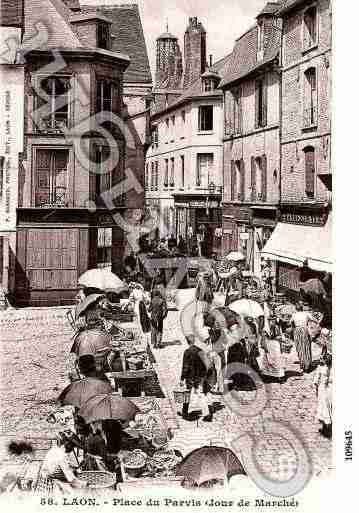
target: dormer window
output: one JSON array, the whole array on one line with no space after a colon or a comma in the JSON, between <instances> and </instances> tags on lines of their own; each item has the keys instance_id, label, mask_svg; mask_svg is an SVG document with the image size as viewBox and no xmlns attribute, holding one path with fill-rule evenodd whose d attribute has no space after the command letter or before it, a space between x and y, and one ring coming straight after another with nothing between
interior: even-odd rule
<instances>
[{"instance_id":1,"label":"dormer window","mask_svg":"<svg viewBox=\"0 0 359 513\"><path fill-rule=\"evenodd\" d=\"M308 50L317 44L317 10L316 6L311 6L304 12L303 19L303 51Z\"/></svg>"},{"instance_id":2,"label":"dormer window","mask_svg":"<svg viewBox=\"0 0 359 513\"><path fill-rule=\"evenodd\" d=\"M110 48L110 32L108 23L104 22L102 22L97 24L97 44L98 48L104 49L107 50Z\"/></svg>"}]
</instances>

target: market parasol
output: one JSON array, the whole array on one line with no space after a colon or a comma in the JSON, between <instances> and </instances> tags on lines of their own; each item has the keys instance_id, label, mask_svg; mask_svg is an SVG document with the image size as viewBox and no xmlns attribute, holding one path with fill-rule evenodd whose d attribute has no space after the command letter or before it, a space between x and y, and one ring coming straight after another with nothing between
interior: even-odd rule
<instances>
[{"instance_id":1,"label":"market parasol","mask_svg":"<svg viewBox=\"0 0 359 513\"><path fill-rule=\"evenodd\" d=\"M216 446L205 446L196 449L185 457L177 467L176 472L176 476L182 476L186 479L200 485L205 482L215 479L227 479L234 475L241 474L246 475L245 471L241 463L237 457L230 449Z\"/></svg>"},{"instance_id":2,"label":"market parasol","mask_svg":"<svg viewBox=\"0 0 359 513\"><path fill-rule=\"evenodd\" d=\"M233 251L229 253L225 258L228 260L236 262L238 261L245 260L245 255L239 251Z\"/></svg>"},{"instance_id":3,"label":"market parasol","mask_svg":"<svg viewBox=\"0 0 359 513\"><path fill-rule=\"evenodd\" d=\"M71 353L75 353L78 357L90 354L94 355L99 352L105 349L110 349L111 345L111 336L105 332L98 330L95 329L91 330L86 330L81 332L76 336L75 340L71 349Z\"/></svg>"},{"instance_id":4,"label":"market parasol","mask_svg":"<svg viewBox=\"0 0 359 513\"><path fill-rule=\"evenodd\" d=\"M257 302L253 300L247 299L241 299L233 302L228 305L230 309L237 313L247 317L258 318L256 317L264 316L264 311L261 305Z\"/></svg>"},{"instance_id":5,"label":"market parasol","mask_svg":"<svg viewBox=\"0 0 359 513\"><path fill-rule=\"evenodd\" d=\"M81 275L78 280L78 284L86 288L95 288L105 292L117 292L126 288L126 284L116 275L107 269L90 269Z\"/></svg>"},{"instance_id":6,"label":"market parasol","mask_svg":"<svg viewBox=\"0 0 359 513\"><path fill-rule=\"evenodd\" d=\"M121 396L114 394L101 394L91 398L83 404L78 414L84 419L86 423L89 423L100 420L119 420L125 422L127 422L134 419L136 414L140 411L136 405L131 401Z\"/></svg>"},{"instance_id":7,"label":"market parasol","mask_svg":"<svg viewBox=\"0 0 359 513\"><path fill-rule=\"evenodd\" d=\"M313 278L299 284L299 288L308 294L314 294L319 296L321 295L325 296L326 295L326 291L322 281L317 278Z\"/></svg>"},{"instance_id":8,"label":"market parasol","mask_svg":"<svg viewBox=\"0 0 359 513\"><path fill-rule=\"evenodd\" d=\"M57 400L59 401L62 406L67 405L72 405L79 408L90 398L100 394L107 394L112 392L112 388L109 382L90 377L88 377L74 382L70 384L62 391Z\"/></svg>"}]
</instances>

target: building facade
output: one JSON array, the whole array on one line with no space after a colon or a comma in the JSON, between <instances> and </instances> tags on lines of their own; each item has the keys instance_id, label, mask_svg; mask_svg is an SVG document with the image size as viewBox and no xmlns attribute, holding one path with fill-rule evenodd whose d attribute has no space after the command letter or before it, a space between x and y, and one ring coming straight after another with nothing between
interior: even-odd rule
<instances>
[{"instance_id":1,"label":"building facade","mask_svg":"<svg viewBox=\"0 0 359 513\"><path fill-rule=\"evenodd\" d=\"M181 78L182 89L155 89L153 109L151 117L152 133L152 144L147 153L146 164L146 204L157 211L160 221L156 235L162 238L174 235L178 240L181 235L188 242L188 249L197 247L200 253L207 256L220 249L222 174L223 153L222 149L223 129L223 95L218 86L228 57L214 64L206 62L206 33L201 23L195 18L190 18L188 27L185 34L185 53L184 72ZM162 46L162 39L156 42Z\"/></svg>"},{"instance_id":2,"label":"building facade","mask_svg":"<svg viewBox=\"0 0 359 513\"><path fill-rule=\"evenodd\" d=\"M275 233L264 249L264 254L278 263L278 287L283 290L299 291L301 281L307 277L322 276L324 272L332 271L330 196L325 183L329 183L331 176L331 37L331 0L302 1L286 0L277 14L283 24L281 68L282 72L281 131L281 217Z\"/></svg>"},{"instance_id":3,"label":"building facade","mask_svg":"<svg viewBox=\"0 0 359 513\"><path fill-rule=\"evenodd\" d=\"M239 251L244 255L247 266L258 277L261 272L261 250L272 233L277 221L280 196L280 80L279 59L281 27L274 15L280 4L270 3L259 13L256 24L252 27L236 41L225 75L220 85L224 93L225 124L223 150L224 155L223 174L223 225L222 252L224 256L231 251Z\"/></svg>"},{"instance_id":4,"label":"building facade","mask_svg":"<svg viewBox=\"0 0 359 513\"><path fill-rule=\"evenodd\" d=\"M130 63L130 57L112 46L111 30L112 22L103 12L82 10L77 2L63 2L59 0L24 0L24 33L18 61L25 65L24 88L24 145L18 172L18 203L16 228L15 283L12 292L17 305L47 305L72 303L77 291L78 276L89 268L111 266L113 271L119 273L121 269L124 247L126 212L144 208L144 147L135 126L128 121L130 115L123 102L124 74ZM37 47L34 29L38 22L46 20L45 42ZM126 171L129 167L132 173L130 183Z\"/></svg>"}]
</instances>

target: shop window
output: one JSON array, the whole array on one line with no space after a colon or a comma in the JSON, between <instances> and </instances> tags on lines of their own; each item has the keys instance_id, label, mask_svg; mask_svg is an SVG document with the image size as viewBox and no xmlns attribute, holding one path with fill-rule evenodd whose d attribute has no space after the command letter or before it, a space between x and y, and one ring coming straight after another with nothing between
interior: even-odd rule
<instances>
[{"instance_id":1,"label":"shop window","mask_svg":"<svg viewBox=\"0 0 359 513\"><path fill-rule=\"evenodd\" d=\"M35 156L35 207L55 207L53 206L63 207L67 206L68 180L68 171L69 151L66 149L37 149Z\"/></svg>"},{"instance_id":2,"label":"shop window","mask_svg":"<svg viewBox=\"0 0 359 513\"><path fill-rule=\"evenodd\" d=\"M70 77L51 76L53 77L47 77L40 80L41 95L37 96L37 103L38 117L37 128L41 131L61 131L62 127L69 127L69 105Z\"/></svg>"},{"instance_id":3,"label":"shop window","mask_svg":"<svg viewBox=\"0 0 359 513\"><path fill-rule=\"evenodd\" d=\"M308 147L304 148L305 170L305 193L308 198L314 198L315 192L315 149L309 145Z\"/></svg>"},{"instance_id":4,"label":"shop window","mask_svg":"<svg viewBox=\"0 0 359 513\"><path fill-rule=\"evenodd\" d=\"M311 48L317 44L317 6L311 6L304 12L303 19L303 50L305 51Z\"/></svg>"},{"instance_id":5,"label":"shop window","mask_svg":"<svg viewBox=\"0 0 359 513\"><path fill-rule=\"evenodd\" d=\"M197 154L197 167L196 186L207 186L209 182L209 179L213 165L213 153L205 153L201 154Z\"/></svg>"},{"instance_id":6,"label":"shop window","mask_svg":"<svg viewBox=\"0 0 359 513\"><path fill-rule=\"evenodd\" d=\"M304 76L304 97L303 102L304 106L303 127L308 128L317 125L317 83L316 70L313 66L305 71Z\"/></svg>"},{"instance_id":7,"label":"shop window","mask_svg":"<svg viewBox=\"0 0 359 513\"><path fill-rule=\"evenodd\" d=\"M170 187L174 187L175 185L175 179L174 175L175 169L175 164L173 156L171 159L170 182Z\"/></svg>"},{"instance_id":8,"label":"shop window","mask_svg":"<svg viewBox=\"0 0 359 513\"><path fill-rule=\"evenodd\" d=\"M107 268L111 270L111 266L112 258L111 260L112 238L112 228L108 227L98 227L97 252L97 268Z\"/></svg>"},{"instance_id":9,"label":"shop window","mask_svg":"<svg viewBox=\"0 0 359 513\"><path fill-rule=\"evenodd\" d=\"M169 160L167 159L165 159L165 166L164 183L164 187L168 187L169 183Z\"/></svg>"},{"instance_id":10,"label":"shop window","mask_svg":"<svg viewBox=\"0 0 359 513\"><path fill-rule=\"evenodd\" d=\"M110 33L109 26L108 24L104 22L105 23L98 23L97 28L97 44L98 48L105 49L107 50L110 49Z\"/></svg>"},{"instance_id":11,"label":"shop window","mask_svg":"<svg viewBox=\"0 0 359 513\"><path fill-rule=\"evenodd\" d=\"M265 81L262 77L261 79L256 80L255 85L255 127L258 128L265 127L267 124L267 89Z\"/></svg>"},{"instance_id":12,"label":"shop window","mask_svg":"<svg viewBox=\"0 0 359 513\"><path fill-rule=\"evenodd\" d=\"M208 105L206 106L200 106L198 112L198 130L201 131L212 131L213 129L213 107L212 105Z\"/></svg>"}]
</instances>

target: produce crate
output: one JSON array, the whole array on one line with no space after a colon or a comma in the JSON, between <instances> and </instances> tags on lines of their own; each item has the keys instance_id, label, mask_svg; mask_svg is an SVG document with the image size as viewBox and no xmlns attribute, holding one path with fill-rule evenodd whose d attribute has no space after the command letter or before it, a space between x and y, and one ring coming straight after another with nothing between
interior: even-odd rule
<instances>
[{"instance_id":1,"label":"produce crate","mask_svg":"<svg viewBox=\"0 0 359 513\"><path fill-rule=\"evenodd\" d=\"M89 488L100 489L112 487L116 484L116 473L113 473L105 471L83 471L77 475L78 479L86 481L88 484Z\"/></svg>"}]
</instances>

